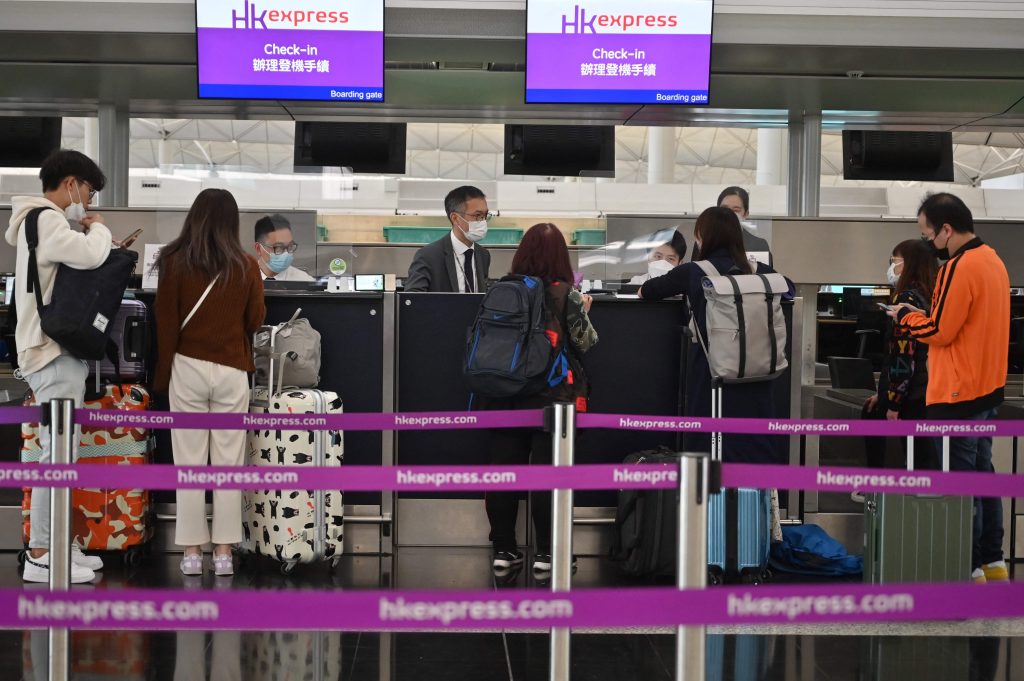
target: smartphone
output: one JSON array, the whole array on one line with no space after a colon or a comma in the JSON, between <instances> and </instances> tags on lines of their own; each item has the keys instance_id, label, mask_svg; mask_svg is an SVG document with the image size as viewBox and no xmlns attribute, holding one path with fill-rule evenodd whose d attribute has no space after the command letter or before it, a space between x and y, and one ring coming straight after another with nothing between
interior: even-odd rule
<instances>
[{"instance_id":1,"label":"smartphone","mask_svg":"<svg viewBox=\"0 0 1024 681\"><path fill-rule=\"evenodd\" d=\"M888 312L892 310L892 306L882 303L876 303L879 307Z\"/></svg>"},{"instance_id":2,"label":"smartphone","mask_svg":"<svg viewBox=\"0 0 1024 681\"><path fill-rule=\"evenodd\" d=\"M134 241L140 236L144 229L139 228L126 237L121 243L123 248L127 248L131 246Z\"/></svg>"}]
</instances>

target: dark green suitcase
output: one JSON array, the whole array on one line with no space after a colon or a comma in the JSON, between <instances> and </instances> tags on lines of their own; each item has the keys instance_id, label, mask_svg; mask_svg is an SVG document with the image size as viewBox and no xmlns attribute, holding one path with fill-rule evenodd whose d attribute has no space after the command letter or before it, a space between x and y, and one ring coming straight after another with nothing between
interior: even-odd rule
<instances>
[{"instance_id":1,"label":"dark green suitcase","mask_svg":"<svg viewBox=\"0 0 1024 681\"><path fill-rule=\"evenodd\" d=\"M859 681L906 681L910 679L927 679L957 681L969 681L974 678L971 674L971 652L969 648L970 639L966 637L935 637L891 635L864 637L861 642L862 649Z\"/></svg>"},{"instance_id":2,"label":"dark green suitcase","mask_svg":"<svg viewBox=\"0 0 1024 681\"><path fill-rule=\"evenodd\" d=\"M974 505L972 497L960 497L917 494L865 494L865 551L864 571L865 581L869 583L937 582L961 582L970 580ZM949 471L949 439L943 438L943 469ZM912 471L913 446L910 438L907 469Z\"/></svg>"}]
</instances>

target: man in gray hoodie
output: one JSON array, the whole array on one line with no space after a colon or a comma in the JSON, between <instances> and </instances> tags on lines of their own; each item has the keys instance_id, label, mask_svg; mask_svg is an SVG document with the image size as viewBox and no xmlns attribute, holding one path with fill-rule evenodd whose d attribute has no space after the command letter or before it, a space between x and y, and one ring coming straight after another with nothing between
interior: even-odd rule
<instances>
[{"instance_id":1,"label":"man in gray hoodie","mask_svg":"<svg viewBox=\"0 0 1024 681\"><path fill-rule=\"evenodd\" d=\"M43 304L50 301L59 264L83 270L95 269L105 262L113 245L111 235L100 214L87 214L89 203L105 183L105 176L91 159L76 151L58 150L48 157L41 167L43 197L13 197L11 221L5 235L8 244L17 248L16 273L16 303L18 316L16 338L20 374L32 389L37 405L58 398L74 399L76 406L82 406L88 369L85 362L72 356L42 331L35 296L28 288L28 269L29 255L24 226L28 213L37 208L45 208L38 216L39 243L35 253ZM29 552L22 579L32 582L49 582L50 488L39 487L32 490ZM71 581L75 583L90 582L103 564L100 558L83 554L73 543ZM50 462L49 430L43 427L40 431L41 463ZM78 428L73 440L78 444Z\"/></svg>"}]
</instances>

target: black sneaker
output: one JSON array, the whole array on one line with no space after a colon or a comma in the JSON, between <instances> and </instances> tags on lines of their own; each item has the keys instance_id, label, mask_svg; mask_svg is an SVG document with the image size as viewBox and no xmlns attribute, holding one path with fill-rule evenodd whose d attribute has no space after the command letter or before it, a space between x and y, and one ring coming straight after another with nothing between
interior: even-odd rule
<instances>
[{"instance_id":1,"label":"black sneaker","mask_svg":"<svg viewBox=\"0 0 1024 681\"><path fill-rule=\"evenodd\" d=\"M519 551L496 551L493 555L492 565L495 570L506 569L523 563L524 559L524 554Z\"/></svg>"},{"instance_id":2,"label":"black sneaker","mask_svg":"<svg viewBox=\"0 0 1024 681\"><path fill-rule=\"evenodd\" d=\"M552 558L550 554L535 554L532 567L535 572L550 572L552 569ZM572 558L572 570L575 572L578 566L575 554Z\"/></svg>"},{"instance_id":3,"label":"black sneaker","mask_svg":"<svg viewBox=\"0 0 1024 681\"><path fill-rule=\"evenodd\" d=\"M495 586L498 587L515 586L522 571L523 567L521 563L520 564L505 568L497 567L493 568L493 575Z\"/></svg>"}]
</instances>

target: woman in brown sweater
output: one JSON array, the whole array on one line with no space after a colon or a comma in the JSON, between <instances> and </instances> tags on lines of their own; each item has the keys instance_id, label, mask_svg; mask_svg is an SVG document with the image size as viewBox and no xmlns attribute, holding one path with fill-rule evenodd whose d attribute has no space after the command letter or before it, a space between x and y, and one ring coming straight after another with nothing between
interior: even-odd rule
<instances>
[{"instance_id":1,"label":"woman in brown sweater","mask_svg":"<svg viewBox=\"0 0 1024 681\"><path fill-rule=\"evenodd\" d=\"M265 318L264 292L257 262L243 250L239 238L239 210L233 197L227 190L207 189L199 194L188 213L180 236L161 249L157 265L160 274L156 302L158 353L154 390L168 391L172 412L246 412L249 398L247 372L254 370L250 340ZM240 430L214 431L177 429L171 432L175 465L202 465L241 466L244 462L245 432ZM176 543L185 548L180 570L187 575L200 575L203 569L202 546L212 540L205 513L204 490L177 490ZM216 575L232 575L232 545L242 540L241 493L236 490L216 490L213 494L213 519L214 567Z\"/></svg>"}]
</instances>

